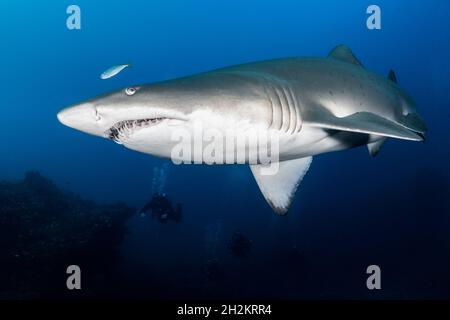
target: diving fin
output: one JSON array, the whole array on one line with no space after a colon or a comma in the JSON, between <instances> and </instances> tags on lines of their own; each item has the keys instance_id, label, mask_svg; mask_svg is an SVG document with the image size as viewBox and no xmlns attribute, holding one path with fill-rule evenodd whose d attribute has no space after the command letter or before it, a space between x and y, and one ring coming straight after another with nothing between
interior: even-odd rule
<instances>
[{"instance_id":1,"label":"diving fin","mask_svg":"<svg viewBox=\"0 0 450 320\"><path fill-rule=\"evenodd\" d=\"M312 157L307 157L293 160L279 162L278 171L272 175L263 175L262 170L268 166L266 165L250 165L251 170L262 193L266 200L275 212L281 215L286 215L289 209L296 191L300 183L311 165ZM271 165L276 165L272 163Z\"/></svg>"}]
</instances>

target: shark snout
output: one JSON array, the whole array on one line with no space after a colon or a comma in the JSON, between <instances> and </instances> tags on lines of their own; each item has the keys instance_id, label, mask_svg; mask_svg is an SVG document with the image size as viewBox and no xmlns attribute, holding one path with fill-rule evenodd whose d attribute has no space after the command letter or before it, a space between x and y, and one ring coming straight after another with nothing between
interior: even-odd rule
<instances>
[{"instance_id":1,"label":"shark snout","mask_svg":"<svg viewBox=\"0 0 450 320\"><path fill-rule=\"evenodd\" d=\"M97 123L96 112L95 108L93 104L88 102L89 103L83 103L66 108L57 113L57 117L60 122L65 125L71 128L90 134L99 136L103 136L104 132Z\"/></svg>"}]
</instances>

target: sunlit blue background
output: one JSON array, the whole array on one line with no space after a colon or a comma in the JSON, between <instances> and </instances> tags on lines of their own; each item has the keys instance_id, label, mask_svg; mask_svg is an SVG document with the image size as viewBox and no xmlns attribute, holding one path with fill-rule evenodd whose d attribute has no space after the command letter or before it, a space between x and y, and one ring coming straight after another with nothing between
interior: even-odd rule
<instances>
[{"instance_id":1,"label":"sunlit blue background","mask_svg":"<svg viewBox=\"0 0 450 320\"><path fill-rule=\"evenodd\" d=\"M289 217L276 217L264 200L246 166L213 167L169 164L164 190L173 200L184 203L183 223L162 225L149 218L134 217L130 223L130 231L123 246L123 269L139 278L130 280L123 290L131 290L139 282L138 295L167 297L196 296L311 298L450 297L450 235L449 184L450 136L448 132L450 115L450 24L448 18L450 3L446 0L380 1L316 1L236 1L172 1L108 1L104 0L46 1L0 1L0 31L1 81L0 124L1 141L0 180L20 180L26 170L37 169L64 188L100 202L123 201L138 208L148 200L152 191L153 168L162 166L165 161L124 149L110 141L89 136L63 126L56 120L56 113L63 107L114 89L137 83L153 82L234 64L290 56L326 56L335 45L343 43L349 46L368 69L387 75L390 68L395 70L400 83L415 99L430 130L426 144L389 140L377 158L371 158L365 148L318 156L299 189ZM253 240L252 255L240 261L230 255L227 245L233 232L239 230ZM227 281L220 285L209 285L202 274L208 259L217 259L227 274ZM370 292L365 288L366 266L380 264L383 274L381 292ZM366 28L366 7L375 3L382 8L382 31L371 31ZM66 28L66 9L72 3L81 7L82 29L71 31ZM111 65L131 62L134 67L107 81L100 80L99 74ZM217 241L206 240L212 229Z\"/></svg>"}]
</instances>

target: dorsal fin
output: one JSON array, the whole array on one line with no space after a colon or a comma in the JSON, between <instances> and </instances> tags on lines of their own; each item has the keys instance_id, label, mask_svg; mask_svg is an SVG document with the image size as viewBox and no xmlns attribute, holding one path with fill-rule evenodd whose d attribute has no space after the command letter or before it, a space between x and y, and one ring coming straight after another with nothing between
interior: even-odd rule
<instances>
[{"instance_id":1,"label":"dorsal fin","mask_svg":"<svg viewBox=\"0 0 450 320\"><path fill-rule=\"evenodd\" d=\"M350 63L356 65L363 66L361 62L358 59L353 53L350 48L344 45L338 45L330 52L329 57L337 60Z\"/></svg>"},{"instance_id":2,"label":"dorsal fin","mask_svg":"<svg viewBox=\"0 0 450 320\"><path fill-rule=\"evenodd\" d=\"M394 71L392 70L390 70L388 75L388 79L395 83L398 83L396 75Z\"/></svg>"}]
</instances>

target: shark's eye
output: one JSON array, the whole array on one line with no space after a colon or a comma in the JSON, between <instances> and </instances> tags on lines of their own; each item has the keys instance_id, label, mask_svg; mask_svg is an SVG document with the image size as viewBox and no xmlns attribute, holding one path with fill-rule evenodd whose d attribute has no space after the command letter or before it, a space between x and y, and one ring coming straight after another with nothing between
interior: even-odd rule
<instances>
[{"instance_id":1,"label":"shark's eye","mask_svg":"<svg viewBox=\"0 0 450 320\"><path fill-rule=\"evenodd\" d=\"M125 93L129 96L134 95L139 88L140 87L130 87L125 89Z\"/></svg>"}]
</instances>

